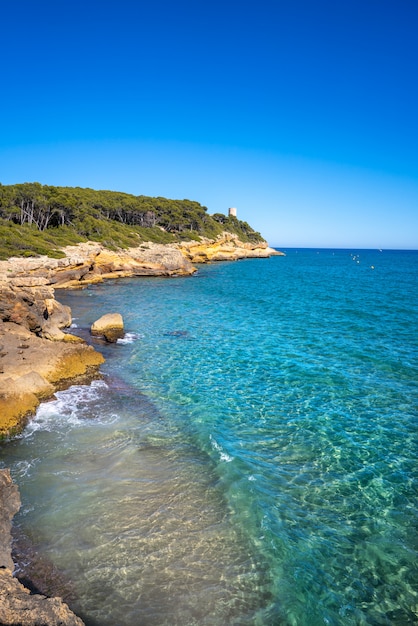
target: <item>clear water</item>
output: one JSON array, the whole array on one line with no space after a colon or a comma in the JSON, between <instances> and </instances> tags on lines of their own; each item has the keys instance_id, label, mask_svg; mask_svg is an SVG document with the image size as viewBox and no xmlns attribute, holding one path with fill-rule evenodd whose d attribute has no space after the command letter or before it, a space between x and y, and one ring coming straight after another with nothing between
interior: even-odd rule
<instances>
[{"instance_id":1,"label":"clear water","mask_svg":"<svg viewBox=\"0 0 418 626\"><path fill-rule=\"evenodd\" d=\"M58 393L55 401L43 404L22 437L0 445L1 465L10 467L22 493L23 507L16 519L17 530L33 547L45 570L43 583L52 592L58 587L89 626L296 625L405 625L418 623L417 548L418 252L395 251L289 250L286 257L202 266L195 277L174 279L133 279L93 286L83 292L58 293L59 299L72 307L79 334L104 312L119 311L124 316L127 338L115 345L97 345L105 353L104 380Z\"/></svg>"}]
</instances>

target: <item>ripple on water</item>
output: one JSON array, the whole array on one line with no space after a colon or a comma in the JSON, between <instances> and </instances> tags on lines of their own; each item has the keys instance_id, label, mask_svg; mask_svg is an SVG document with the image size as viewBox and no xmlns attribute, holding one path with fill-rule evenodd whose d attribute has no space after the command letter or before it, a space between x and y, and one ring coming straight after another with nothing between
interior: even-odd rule
<instances>
[{"instance_id":1,"label":"ripple on water","mask_svg":"<svg viewBox=\"0 0 418 626\"><path fill-rule=\"evenodd\" d=\"M78 326L88 328L93 316L118 306L130 331L141 336L133 342L100 346L108 358L103 367L106 386L90 389L82 402L76 394L60 396L50 416L40 417L37 430L3 447L4 457L20 476L24 506L17 522L32 533L34 543L75 586L77 608L91 626L229 624L260 626L359 626L404 626L417 622L416 569L416 427L418 348L416 269L417 256L362 251L359 265L344 251L302 251L284 258L204 267L198 280L141 280L90 287L91 299L75 293L68 298L80 303Z\"/></svg>"},{"instance_id":2,"label":"ripple on water","mask_svg":"<svg viewBox=\"0 0 418 626\"><path fill-rule=\"evenodd\" d=\"M130 625L138 620L149 625L208 623L253 624L256 615L269 599L268 573L230 521L222 494L206 456L179 432L172 431L147 399L141 407L135 389L118 385L125 398L118 413L118 399L108 392L111 386L100 381L87 388L74 387L59 393L57 400L41 406L36 418L39 422L25 442L44 451L42 459L34 460L36 471L32 474L19 460L12 469L27 479L22 489L24 506L16 524L22 536L29 536L34 546L58 570L60 592L66 594L62 579L71 581L71 605L89 624ZM125 415L131 416L134 410L139 415L139 427L131 421L129 429L124 426ZM50 594L56 592L52 576L42 591ZM22 573L30 576L31 568L29 563ZM42 494L42 503L38 501L35 489Z\"/></svg>"}]
</instances>

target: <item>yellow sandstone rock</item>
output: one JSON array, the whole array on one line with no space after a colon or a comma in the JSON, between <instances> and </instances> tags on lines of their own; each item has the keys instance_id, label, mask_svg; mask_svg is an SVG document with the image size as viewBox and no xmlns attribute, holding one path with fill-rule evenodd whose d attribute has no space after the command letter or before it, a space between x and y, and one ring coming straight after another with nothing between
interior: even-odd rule
<instances>
[{"instance_id":1,"label":"yellow sandstone rock","mask_svg":"<svg viewBox=\"0 0 418 626\"><path fill-rule=\"evenodd\" d=\"M69 385L73 381L82 379L86 381L96 376L99 365L105 361L102 355L77 337L69 339L71 335L66 335L67 341L52 341L35 335L21 325L8 322L0 324L0 436L12 434L19 431L25 425L28 415L33 414L41 401L52 396L55 390Z\"/></svg>"},{"instance_id":2,"label":"yellow sandstone rock","mask_svg":"<svg viewBox=\"0 0 418 626\"><path fill-rule=\"evenodd\" d=\"M194 263L268 257L278 253L263 242L253 243L241 242L236 235L224 232L215 240L204 239L173 244L144 243L135 248L115 251L107 250L101 243L89 242L63 248L65 258L53 259L47 257L13 258L0 262L0 436L21 429L27 415L34 412L41 399L51 396L56 389L81 376L91 377L104 360L103 356L77 337L62 331L71 324L71 311L55 300L54 289L81 287L110 278L133 276L184 276L193 274L196 270ZM93 325L91 332L105 337L109 342L123 336L123 320L119 314L114 314L111 319L107 315Z\"/></svg>"},{"instance_id":3,"label":"yellow sandstone rock","mask_svg":"<svg viewBox=\"0 0 418 626\"><path fill-rule=\"evenodd\" d=\"M124 325L122 316L118 313L109 313L104 315L93 323L91 327L91 334L94 336L102 336L109 342L115 342L124 335Z\"/></svg>"},{"instance_id":4,"label":"yellow sandstone rock","mask_svg":"<svg viewBox=\"0 0 418 626\"><path fill-rule=\"evenodd\" d=\"M237 235L224 232L215 240L210 240L202 238L200 241L192 241L182 242L178 244L179 248L186 257L193 263L203 263L219 261L232 261L249 258L265 258L283 254L270 247L264 242L253 243L240 241Z\"/></svg>"}]
</instances>

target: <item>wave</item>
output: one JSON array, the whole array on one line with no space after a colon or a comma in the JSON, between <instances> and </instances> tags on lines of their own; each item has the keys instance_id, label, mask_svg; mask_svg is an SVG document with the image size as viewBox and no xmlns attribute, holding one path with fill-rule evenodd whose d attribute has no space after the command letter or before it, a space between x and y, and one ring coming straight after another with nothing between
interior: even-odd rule
<instances>
[{"instance_id":1,"label":"wave","mask_svg":"<svg viewBox=\"0 0 418 626\"><path fill-rule=\"evenodd\" d=\"M34 417L29 423L21 435L21 438L31 437L36 432L41 430L48 431L52 431L65 424L71 426L83 425L88 419L92 419L92 407L98 403L104 392L108 390L108 386L104 380L96 380L88 385L74 385L65 390L56 392L54 397L55 399L40 404Z\"/></svg>"},{"instance_id":2,"label":"wave","mask_svg":"<svg viewBox=\"0 0 418 626\"><path fill-rule=\"evenodd\" d=\"M141 335L137 333L132 332L128 333L125 334L123 338L119 338L117 341L118 344L130 344L135 342L141 338Z\"/></svg>"}]
</instances>

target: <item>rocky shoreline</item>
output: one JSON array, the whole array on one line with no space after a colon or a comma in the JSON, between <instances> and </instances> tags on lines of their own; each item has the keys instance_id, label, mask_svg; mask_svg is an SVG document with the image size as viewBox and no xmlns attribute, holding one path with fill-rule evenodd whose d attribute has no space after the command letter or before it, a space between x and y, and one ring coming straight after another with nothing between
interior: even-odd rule
<instances>
[{"instance_id":1,"label":"rocky shoreline","mask_svg":"<svg viewBox=\"0 0 418 626\"><path fill-rule=\"evenodd\" d=\"M197 270L193 264L253 258L266 258L279 253L264 243L250 244L239 241L236 235L225 233L215 240L192 241L166 245L147 243L133 249L112 251L97 243L92 242L64 248L64 258L56 259L47 257L13 258L0 262L0 438L14 435L21 431L41 401L51 398L56 391L76 382L87 382L100 376L99 367L104 361L103 356L83 340L65 331L72 323L71 310L55 299L56 289L79 288L109 279L137 276L190 276ZM8 469L0 470L0 623L6 626L83 626L82 622L60 598L48 598L39 594L33 594L13 576L14 565L11 556L11 527L13 515L20 509L20 498L17 487L13 483Z\"/></svg>"},{"instance_id":2,"label":"rocky shoreline","mask_svg":"<svg viewBox=\"0 0 418 626\"><path fill-rule=\"evenodd\" d=\"M27 258L15 257L0 262L0 437L14 434L24 427L28 415L33 414L40 402L52 396L54 391L81 378L87 380L98 375L98 368L103 361L103 356L77 337L63 331L71 325L71 311L55 299L56 290L67 288L80 288L109 279L139 276L191 276L196 270L194 264L250 258L266 258L279 253L264 242L253 244L241 242L236 235L224 233L215 240L190 241L167 245L148 243L126 250L111 251L98 243L91 242L63 248L65 257L57 259L44 256Z\"/></svg>"},{"instance_id":3,"label":"rocky shoreline","mask_svg":"<svg viewBox=\"0 0 418 626\"><path fill-rule=\"evenodd\" d=\"M11 532L12 520L15 514L19 511L21 504L18 488L13 482L8 469L0 470L0 625L9 626L83 626L84 622L71 611L67 605L59 598L49 598L41 594L32 594L13 574L14 565L11 555L11 547L12 541Z\"/></svg>"}]
</instances>

